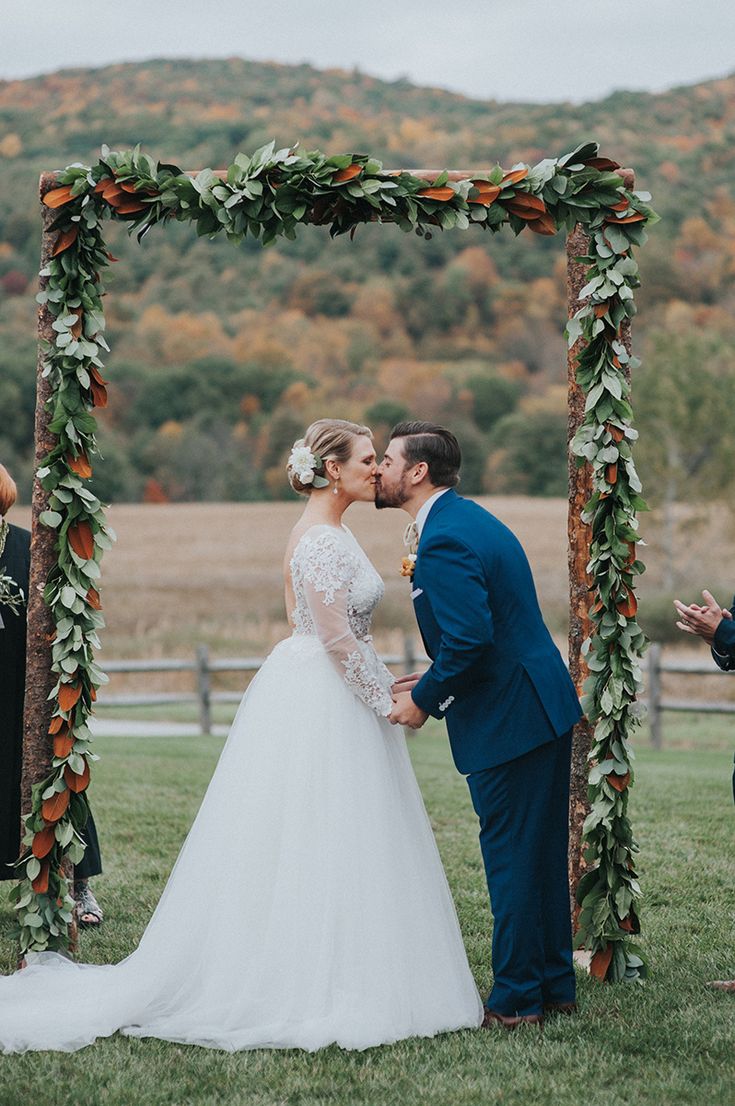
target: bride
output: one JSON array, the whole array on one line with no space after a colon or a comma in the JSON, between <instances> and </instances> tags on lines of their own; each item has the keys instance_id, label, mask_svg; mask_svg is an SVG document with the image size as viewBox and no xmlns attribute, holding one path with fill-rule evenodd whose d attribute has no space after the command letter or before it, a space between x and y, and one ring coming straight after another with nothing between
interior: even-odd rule
<instances>
[{"instance_id":1,"label":"bride","mask_svg":"<svg viewBox=\"0 0 735 1106\"><path fill-rule=\"evenodd\" d=\"M115 1031L233 1051L260 1047L316 1050L332 1043L353 1050L482 1024L482 1005L468 966L453 903L400 728L388 723L393 678L374 652L369 632L372 613L383 594L383 583L341 517L351 502L375 499L376 458L370 429L338 419L313 422L288 459L292 487L309 498L290 539L284 565L286 602L293 634L275 647L244 695L210 784L157 907L135 951L116 965L77 964L55 953L29 954L27 968L0 980L0 1051L75 1050Z\"/></svg>"}]
</instances>

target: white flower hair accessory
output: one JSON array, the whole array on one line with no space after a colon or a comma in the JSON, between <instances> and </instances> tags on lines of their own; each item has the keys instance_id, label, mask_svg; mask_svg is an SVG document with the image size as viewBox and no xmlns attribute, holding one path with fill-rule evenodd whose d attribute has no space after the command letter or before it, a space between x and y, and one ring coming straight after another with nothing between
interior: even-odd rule
<instances>
[{"instance_id":1,"label":"white flower hair accessory","mask_svg":"<svg viewBox=\"0 0 735 1106\"><path fill-rule=\"evenodd\" d=\"M292 449L288 462L288 468L296 474L303 485L311 484L314 488L321 488L329 486L329 480L323 476L316 474L315 469L322 467L322 460L305 445L295 445Z\"/></svg>"}]
</instances>

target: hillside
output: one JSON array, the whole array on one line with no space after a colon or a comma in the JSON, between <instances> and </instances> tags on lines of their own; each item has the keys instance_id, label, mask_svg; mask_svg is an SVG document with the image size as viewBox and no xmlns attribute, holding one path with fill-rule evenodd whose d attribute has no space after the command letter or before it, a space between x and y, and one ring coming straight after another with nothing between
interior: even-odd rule
<instances>
[{"instance_id":1,"label":"hillside","mask_svg":"<svg viewBox=\"0 0 735 1106\"><path fill-rule=\"evenodd\" d=\"M380 431L405 412L452 421L467 448L466 489L549 495L564 493L564 292L561 242L531 236L490 238L472 230L421 241L390 227L362 227L354 241L331 241L319 228L306 228L297 241L264 251L252 242L236 250L224 242L198 241L186 227L173 226L136 245L119 226L109 230L113 252L120 258L108 297L111 397L100 436L106 460L97 477L100 493L114 500L258 499L283 494L283 452L310 418L326 412L370 421ZM34 380L34 300L38 245L37 182L39 171L94 158L102 143L124 148L139 142L155 157L188 168L226 165L239 150L251 151L270 139L333 151L365 150L394 167L508 165L563 153L585 138L599 140L602 153L636 169L638 185L651 191L662 218L640 258L643 281L635 343L644 354L652 332L664 326L675 335L708 329L731 350L735 227L735 76L661 94L620 93L584 106L485 103L449 93L349 72L228 60L203 62L159 61L57 73L25 81L0 82L0 412L0 457L18 473L24 494L29 486Z\"/></svg>"}]
</instances>

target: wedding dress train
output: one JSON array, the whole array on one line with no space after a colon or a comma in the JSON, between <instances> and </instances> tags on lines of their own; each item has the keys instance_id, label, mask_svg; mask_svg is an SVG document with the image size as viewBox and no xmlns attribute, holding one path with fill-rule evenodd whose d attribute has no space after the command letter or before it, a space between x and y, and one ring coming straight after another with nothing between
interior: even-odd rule
<instances>
[{"instance_id":1,"label":"wedding dress train","mask_svg":"<svg viewBox=\"0 0 735 1106\"><path fill-rule=\"evenodd\" d=\"M382 582L349 530L324 525L305 532L290 563L295 596L294 633L275 647L245 694L205 796L156 909L135 952L116 965L77 964L55 953L31 954L28 968L0 980L0 1049L6 1052L46 1049L72 1051L114 1031L235 1051L257 1047L317 1049L333 1043L352 1050L481 1024L482 1004L470 973L450 893L401 730L387 722L391 678L374 651L369 635L371 613L382 595Z\"/></svg>"}]
</instances>

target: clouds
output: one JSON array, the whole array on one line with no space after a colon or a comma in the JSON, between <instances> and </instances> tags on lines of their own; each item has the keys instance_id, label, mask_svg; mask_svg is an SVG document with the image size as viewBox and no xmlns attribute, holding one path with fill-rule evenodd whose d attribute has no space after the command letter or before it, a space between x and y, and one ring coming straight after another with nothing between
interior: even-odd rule
<instances>
[{"instance_id":1,"label":"clouds","mask_svg":"<svg viewBox=\"0 0 735 1106\"><path fill-rule=\"evenodd\" d=\"M217 57L230 56L360 70L388 79L407 77L416 84L446 87L480 99L545 101L597 99L618 88L655 90L723 75L735 69L735 27L730 0L702 0L694 6L687 0L619 0L613 5L603 0L511 0L378 0L357 6L353 0L258 0L218 0L205 6L200 0L132 0L111 7L87 0L60 7L36 0L27 0L3 14L4 48L0 64L0 78L22 77L57 69L160 57Z\"/></svg>"}]
</instances>

